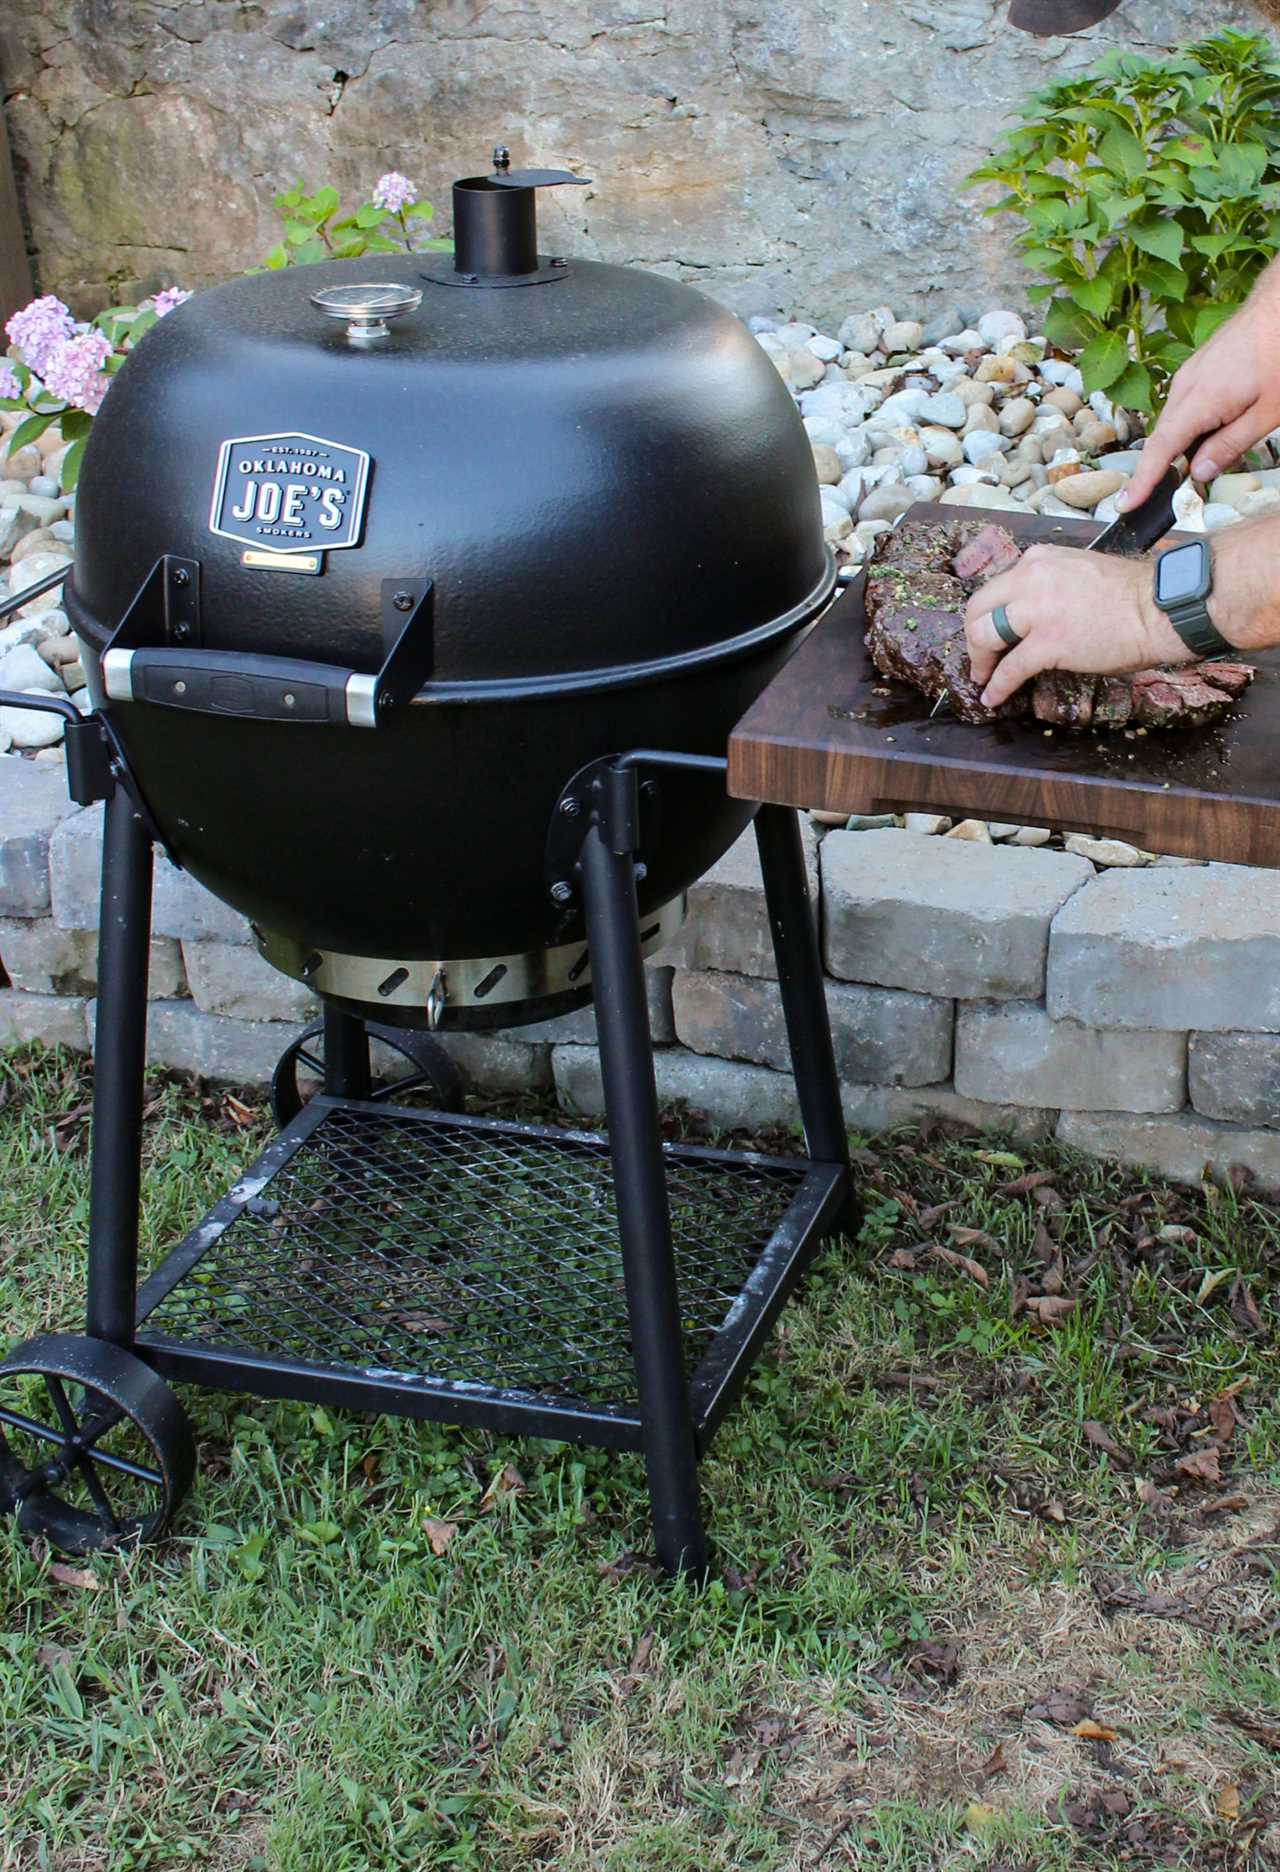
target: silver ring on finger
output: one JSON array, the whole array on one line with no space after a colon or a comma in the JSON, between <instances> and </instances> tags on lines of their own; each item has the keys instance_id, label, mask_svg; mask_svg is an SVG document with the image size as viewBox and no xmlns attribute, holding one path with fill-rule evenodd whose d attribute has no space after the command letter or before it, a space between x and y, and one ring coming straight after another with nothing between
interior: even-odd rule
<instances>
[{"instance_id":1,"label":"silver ring on finger","mask_svg":"<svg viewBox=\"0 0 1280 1872\"><path fill-rule=\"evenodd\" d=\"M1008 648L1014 648L1023 641L1022 636L1015 630L1010 622L1006 606L998 604L991 613L993 625L999 637Z\"/></svg>"}]
</instances>

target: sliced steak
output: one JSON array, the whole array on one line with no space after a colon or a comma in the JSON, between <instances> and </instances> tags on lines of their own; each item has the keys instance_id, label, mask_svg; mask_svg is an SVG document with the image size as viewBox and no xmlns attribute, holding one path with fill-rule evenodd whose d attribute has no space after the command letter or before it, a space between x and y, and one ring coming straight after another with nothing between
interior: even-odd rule
<instances>
[{"instance_id":1,"label":"sliced steak","mask_svg":"<svg viewBox=\"0 0 1280 1872\"><path fill-rule=\"evenodd\" d=\"M1082 675L1075 672L1052 670L1042 672L1035 680L1032 693L1032 710L1036 718L1045 723L1083 729L1089 727L1094 719L1095 693L1099 679L1091 675Z\"/></svg>"},{"instance_id":2,"label":"sliced steak","mask_svg":"<svg viewBox=\"0 0 1280 1872\"><path fill-rule=\"evenodd\" d=\"M1013 567L1021 556L1021 549L1008 530L988 523L955 552L952 563L953 570L958 577L968 580L985 580Z\"/></svg>"},{"instance_id":3,"label":"sliced steak","mask_svg":"<svg viewBox=\"0 0 1280 1872\"><path fill-rule=\"evenodd\" d=\"M1122 675L1109 675L1098 678L1094 699L1093 726L1100 728L1120 728L1128 723L1133 711L1133 690L1130 678Z\"/></svg>"},{"instance_id":4,"label":"sliced steak","mask_svg":"<svg viewBox=\"0 0 1280 1872\"><path fill-rule=\"evenodd\" d=\"M907 521L877 537L868 567L865 602L868 649L880 674L912 685L934 701L945 692L954 715L972 724L1030 712L1042 722L1074 729L1201 725L1220 719L1247 688L1255 672L1244 663L1196 664L1109 676L1046 670L994 712L983 707L971 672L963 627L964 604L984 580L1011 568L1021 555L1017 540L1006 529L977 519L951 521Z\"/></svg>"},{"instance_id":5,"label":"sliced steak","mask_svg":"<svg viewBox=\"0 0 1280 1872\"><path fill-rule=\"evenodd\" d=\"M1226 665L1229 675L1222 687L1214 682L1215 666L1211 664L1193 664L1174 668L1160 668L1137 671L1125 679L1130 685L1133 699L1132 720L1143 726L1167 726L1177 723L1203 725L1218 719L1229 710L1242 691L1238 683L1239 672L1248 666ZM1244 686L1252 679L1253 671L1249 668Z\"/></svg>"}]
</instances>

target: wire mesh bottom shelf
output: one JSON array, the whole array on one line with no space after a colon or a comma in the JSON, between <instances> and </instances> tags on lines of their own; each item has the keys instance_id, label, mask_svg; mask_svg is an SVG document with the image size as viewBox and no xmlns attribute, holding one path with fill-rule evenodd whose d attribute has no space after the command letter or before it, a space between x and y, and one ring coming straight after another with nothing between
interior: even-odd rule
<instances>
[{"instance_id":1,"label":"wire mesh bottom shelf","mask_svg":"<svg viewBox=\"0 0 1280 1872\"><path fill-rule=\"evenodd\" d=\"M283 1363L426 1380L454 1393L519 1395L634 1418L637 1405L611 1162L603 1139L553 1130L317 1098L157 1272L140 1295L141 1345L201 1347ZM669 1146L665 1155L687 1374L693 1378L720 1334L741 1335L765 1308L812 1230L832 1175L801 1161Z\"/></svg>"}]
</instances>

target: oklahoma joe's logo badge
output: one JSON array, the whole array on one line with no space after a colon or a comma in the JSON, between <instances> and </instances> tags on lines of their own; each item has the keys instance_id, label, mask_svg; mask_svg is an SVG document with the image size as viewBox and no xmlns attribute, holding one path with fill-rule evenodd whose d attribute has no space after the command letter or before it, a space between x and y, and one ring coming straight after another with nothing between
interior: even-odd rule
<instances>
[{"instance_id":1,"label":"oklahoma joe's logo badge","mask_svg":"<svg viewBox=\"0 0 1280 1872\"><path fill-rule=\"evenodd\" d=\"M227 439L220 447L209 526L213 532L263 550L284 554L325 551L354 546L359 540L370 461L368 453L303 433L278 432L265 435Z\"/></svg>"}]
</instances>

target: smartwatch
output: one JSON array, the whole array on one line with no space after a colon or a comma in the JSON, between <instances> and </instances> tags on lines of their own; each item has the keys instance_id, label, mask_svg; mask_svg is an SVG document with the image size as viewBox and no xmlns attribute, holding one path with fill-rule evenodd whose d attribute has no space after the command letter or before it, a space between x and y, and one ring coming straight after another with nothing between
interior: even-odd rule
<instances>
[{"instance_id":1,"label":"smartwatch","mask_svg":"<svg viewBox=\"0 0 1280 1872\"><path fill-rule=\"evenodd\" d=\"M1212 588L1212 562L1210 545L1206 539L1199 538L1165 550L1155 560L1154 593L1156 605L1165 612L1179 636L1196 657L1207 660L1234 656L1239 653L1214 626L1205 602Z\"/></svg>"}]
</instances>

